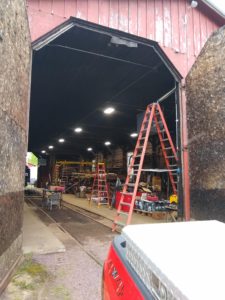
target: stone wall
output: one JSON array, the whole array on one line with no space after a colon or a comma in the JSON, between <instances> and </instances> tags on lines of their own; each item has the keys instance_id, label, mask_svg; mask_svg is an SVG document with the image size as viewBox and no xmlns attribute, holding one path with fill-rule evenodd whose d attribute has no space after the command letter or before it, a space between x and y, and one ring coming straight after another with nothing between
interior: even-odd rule
<instances>
[{"instance_id":1,"label":"stone wall","mask_svg":"<svg viewBox=\"0 0 225 300\"><path fill-rule=\"evenodd\" d=\"M26 11L25 0L5 0L0 2L0 103L0 281L6 276L7 272L21 253L21 234L23 211L23 198L25 159L27 147L28 120L29 102L30 76L31 53L30 40Z\"/></svg>"},{"instance_id":2,"label":"stone wall","mask_svg":"<svg viewBox=\"0 0 225 300\"><path fill-rule=\"evenodd\" d=\"M216 219L225 221L225 62L225 27L223 27L213 34L206 44L188 76L186 81L187 101L188 122L189 142L190 164L191 196L191 216L198 219Z\"/></svg>"}]
</instances>

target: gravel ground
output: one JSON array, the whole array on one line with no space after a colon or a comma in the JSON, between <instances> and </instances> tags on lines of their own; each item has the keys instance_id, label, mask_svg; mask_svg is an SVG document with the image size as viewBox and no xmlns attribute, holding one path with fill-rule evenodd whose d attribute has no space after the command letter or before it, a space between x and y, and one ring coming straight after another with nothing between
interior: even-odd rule
<instances>
[{"instance_id":1,"label":"gravel ground","mask_svg":"<svg viewBox=\"0 0 225 300\"><path fill-rule=\"evenodd\" d=\"M49 275L43 287L38 292L38 296L25 298L14 298L7 294L7 289L2 299L17 300L31 299L38 300L84 300L91 299L96 300L101 299L101 287L102 265L107 255L110 244L114 236L110 229L82 215L67 208L52 210L49 214L56 222L48 218L44 213L37 209L36 212L39 217L51 230L65 246L67 252L42 255L33 255L33 259L44 266ZM40 205L39 200L33 200L36 205ZM96 215L93 218L98 219ZM62 226L59 229L58 225Z\"/></svg>"}]
</instances>

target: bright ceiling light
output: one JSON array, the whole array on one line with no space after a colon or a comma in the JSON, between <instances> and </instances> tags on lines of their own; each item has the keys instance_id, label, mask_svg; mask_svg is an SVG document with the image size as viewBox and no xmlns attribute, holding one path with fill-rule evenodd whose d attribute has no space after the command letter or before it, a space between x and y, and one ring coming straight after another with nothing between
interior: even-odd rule
<instances>
[{"instance_id":1,"label":"bright ceiling light","mask_svg":"<svg viewBox=\"0 0 225 300\"><path fill-rule=\"evenodd\" d=\"M41 153L43 153L43 154L47 152L44 150L42 150Z\"/></svg>"},{"instance_id":2,"label":"bright ceiling light","mask_svg":"<svg viewBox=\"0 0 225 300\"><path fill-rule=\"evenodd\" d=\"M116 110L112 107L109 107L104 110L104 114L108 114L107 115L111 114Z\"/></svg>"},{"instance_id":3,"label":"bright ceiling light","mask_svg":"<svg viewBox=\"0 0 225 300\"><path fill-rule=\"evenodd\" d=\"M78 133L82 132L82 128L78 127L73 130L77 133Z\"/></svg>"},{"instance_id":4,"label":"bright ceiling light","mask_svg":"<svg viewBox=\"0 0 225 300\"><path fill-rule=\"evenodd\" d=\"M111 145L111 142L110 141L106 141L104 144L107 146Z\"/></svg>"},{"instance_id":5,"label":"bright ceiling light","mask_svg":"<svg viewBox=\"0 0 225 300\"><path fill-rule=\"evenodd\" d=\"M62 138L57 141L60 143L64 143L65 141L66 140Z\"/></svg>"},{"instance_id":6,"label":"bright ceiling light","mask_svg":"<svg viewBox=\"0 0 225 300\"><path fill-rule=\"evenodd\" d=\"M134 132L135 133L131 133L130 136L130 137L134 138L138 136L138 134Z\"/></svg>"},{"instance_id":7,"label":"bright ceiling light","mask_svg":"<svg viewBox=\"0 0 225 300\"><path fill-rule=\"evenodd\" d=\"M90 151L94 150L90 147L86 149L88 150L86 151Z\"/></svg>"},{"instance_id":8,"label":"bright ceiling light","mask_svg":"<svg viewBox=\"0 0 225 300\"><path fill-rule=\"evenodd\" d=\"M47 147L50 149L53 149L55 147L51 145Z\"/></svg>"}]
</instances>

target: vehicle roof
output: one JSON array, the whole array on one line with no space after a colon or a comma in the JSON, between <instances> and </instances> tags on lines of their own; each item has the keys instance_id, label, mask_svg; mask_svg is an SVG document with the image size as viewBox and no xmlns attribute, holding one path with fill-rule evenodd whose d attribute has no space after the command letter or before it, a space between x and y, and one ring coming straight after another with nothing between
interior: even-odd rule
<instances>
[{"instance_id":1,"label":"vehicle roof","mask_svg":"<svg viewBox=\"0 0 225 300\"><path fill-rule=\"evenodd\" d=\"M131 225L124 228L122 234L127 242L127 257L132 266L136 266L137 271L144 281L146 274L153 272L166 287L176 295L178 299L186 299L197 300L201 299L208 300L215 299L220 300L225 299L224 279L225 277L225 244L224 240L225 234L225 224L217 221L200 221L196 222L184 222L157 224L137 225ZM137 264L137 256L140 267Z\"/></svg>"}]
</instances>

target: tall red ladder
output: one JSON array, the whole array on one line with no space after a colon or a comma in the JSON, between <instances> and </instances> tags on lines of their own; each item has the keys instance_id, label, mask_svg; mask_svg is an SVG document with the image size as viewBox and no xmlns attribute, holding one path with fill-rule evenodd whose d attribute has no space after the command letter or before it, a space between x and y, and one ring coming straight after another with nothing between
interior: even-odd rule
<instances>
[{"instance_id":1,"label":"tall red ladder","mask_svg":"<svg viewBox=\"0 0 225 300\"><path fill-rule=\"evenodd\" d=\"M130 224L136 198L141 175L143 171L143 165L147 146L151 130L154 122L159 138L161 147L165 162L172 188L174 194L177 194L177 163L178 159L176 151L170 134L167 125L161 108L159 103L154 103L147 106L145 114L143 119L142 124L138 137L133 156L130 163L128 170L128 174L124 185L121 197L116 216L113 223L112 231L116 230L117 226L122 227L126 225ZM131 203L124 202L125 195L132 195ZM123 206L129 206L129 211L125 212L122 210ZM133 189L133 191L128 191L128 189Z\"/></svg>"},{"instance_id":2,"label":"tall red ladder","mask_svg":"<svg viewBox=\"0 0 225 300\"><path fill-rule=\"evenodd\" d=\"M96 168L96 174L95 174L93 183L90 201L90 206L92 203L93 202L97 202L98 208L99 206L104 204L109 205L109 195L107 183L107 176L105 167L105 163L97 163Z\"/></svg>"}]
</instances>

